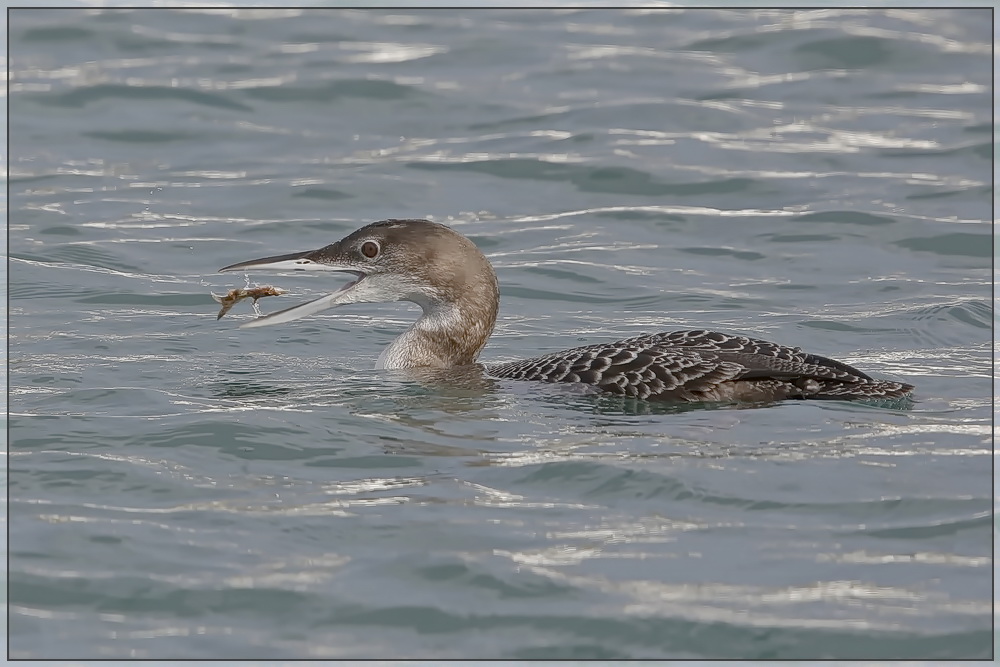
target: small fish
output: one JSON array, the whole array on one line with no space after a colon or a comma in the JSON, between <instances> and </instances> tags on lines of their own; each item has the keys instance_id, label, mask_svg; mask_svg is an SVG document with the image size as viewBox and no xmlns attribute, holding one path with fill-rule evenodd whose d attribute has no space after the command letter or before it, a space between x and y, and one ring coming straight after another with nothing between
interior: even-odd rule
<instances>
[{"instance_id":1,"label":"small fish","mask_svg":"<svg viewBox=\"0 0 1000 667\"><path fill-rule=\"evenodd\" d=\"M252 298L254 305L260 297L275 296L287 293L287 290L268 285L266 286L240 288L232 289L224 296L211 293L212 298L222 305L217 317L217 320L222 318L236 303L246 298Z\"/></svg>"}]
</instances>

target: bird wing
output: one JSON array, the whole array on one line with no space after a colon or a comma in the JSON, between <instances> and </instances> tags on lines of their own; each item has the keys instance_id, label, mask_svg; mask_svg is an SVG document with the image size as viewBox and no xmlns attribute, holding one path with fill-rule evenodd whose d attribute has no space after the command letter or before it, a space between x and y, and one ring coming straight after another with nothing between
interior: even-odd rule
<instances>
[{"instance_id":1,"label":"bird wing","mask_svg":"<svg viewBox=\"0 0 1000 667\"><path fill-rule=\"evenodd\" d=\"M625 341L581 347L520 361L487 366L488 371L496 377L519 380L531 380L551 382L582 382L613 393L642 399L681 390L700 391L737 377L745 369L737 363L719 360L714 355L695 350L673 349L665 346L645 345L639 338Z\"/></svg>"},{"instance_id":2,"label":"bird wing","mask_svg":"<svg viewBox=\"0 0 1000 667\"><path fill-rule=\"evenodd\" d=\"M850 381L848 376L861 380L873 381L870 376L844 363L817 355L806 353L797 347L782 345L761 339L706 330L684 330L643 336L631 340L640 341L644 344L656 346L662 345L678 348L711 351L745 364L752 368L792 371L811 366L825 367L833 371L840 371L840 375L821 375L826 378Z\"/></svg>"},{"instance_id":3,"label":"bird wing","mask_svg":"<svg viewBox=\"0 0 1000 667\"><path fill-rule=\"evenodd\" d=\"M638 398L665 397L693 400L700 394L712 392L722 383L737 380L818 380L817 387L864 384L872 380L867 375L843 363L803 352L799 349L752 338L702 330L692 330L647 335L610 343L584 346L529 359L487 366L487 371L499 378L553 382L582 382L615 394Z\"/></svg>"}]
</instances>

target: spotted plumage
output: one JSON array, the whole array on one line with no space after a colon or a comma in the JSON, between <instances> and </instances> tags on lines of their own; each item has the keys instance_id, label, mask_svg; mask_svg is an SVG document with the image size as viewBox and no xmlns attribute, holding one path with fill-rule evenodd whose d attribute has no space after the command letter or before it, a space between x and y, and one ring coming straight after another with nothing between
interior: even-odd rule
<instances>
[{"instance_id":1,"label":"spotted plumage","mask_svg":"<svg viewBox=\"0 0 1000 667\"><path fill-rule=\"evenodd\" d=\"M586 383L609 393L642 399L684 401L767 401L793 398L804 399L901 398L913 390L909 384L876 380L846 364L767 341L703 330L690 330L648 335L625 340L576 348L530 359L487 366L488 372L498 378L552 382Z\"/></svg>"},{"instance_id":2,"label":"spotted plumage","mask_svg":"<svg viewBox=\"0 0 1000 667\"><path fill-rule=\"evenodd\" d=\"M409 301L422 307L422 316L384 351L376 366L389 369L449 369L473 366L493 329L499 306L499 293L496 275L487 259L470 240L446 226L424 220L391 220L372 223L321 249L243 262L226 267L221 271L276 270L338 271L351 274L357 278L332 294L251 321L242 326L260 326L286 322L349 303ZM674 401L768 401L784 399L895 399L907 396L914 387L906 383L876 380L846 364L763 340L702 330L691 330L642 336L617 342L580 347L527 360L487 365L487 372L497 378L585 384L613 394L642 399Z\"/></svg>"}]
</instances>

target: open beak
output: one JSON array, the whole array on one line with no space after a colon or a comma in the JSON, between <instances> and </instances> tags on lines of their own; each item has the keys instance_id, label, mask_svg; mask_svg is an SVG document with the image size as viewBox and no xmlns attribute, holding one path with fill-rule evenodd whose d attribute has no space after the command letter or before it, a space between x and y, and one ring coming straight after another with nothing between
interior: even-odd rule
<instances>
[{"instance_id":1,"label":"open beak","mask_svg":"<svg viewBox=\"0 0 1000 667\"><path fill-rule=\"evenodd\" d=\"M353 301L349 296L353 288L365 277L365 273L353 267L335 264L318 258L323 253L328 255L328 248L323 249L262 258L241 262L221 268L219 272L241 271L245 272L254 271L327 271L351 273L358 277L335 292L311 301L263 316L240 325L241 328L250 328L290 322Z\"/></svg>"}]
</instances>

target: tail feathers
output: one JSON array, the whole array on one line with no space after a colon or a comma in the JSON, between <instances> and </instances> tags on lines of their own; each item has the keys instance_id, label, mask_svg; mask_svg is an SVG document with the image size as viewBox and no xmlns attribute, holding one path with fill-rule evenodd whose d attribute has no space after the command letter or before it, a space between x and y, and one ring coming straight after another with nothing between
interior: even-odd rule
<instances>
[{"instance_id":1,"label":"tail feathers","mask_svg":"<svg viewBox=\"0 0 1000 667\"><path fill-rule=\"evenodd\" d=\"M912 384L883 380L872 380L867 382L851 383L823 382L817 393L809 398L856 399L894 399L909 398L914 388Z\"/></svg>"}]
</instances>

